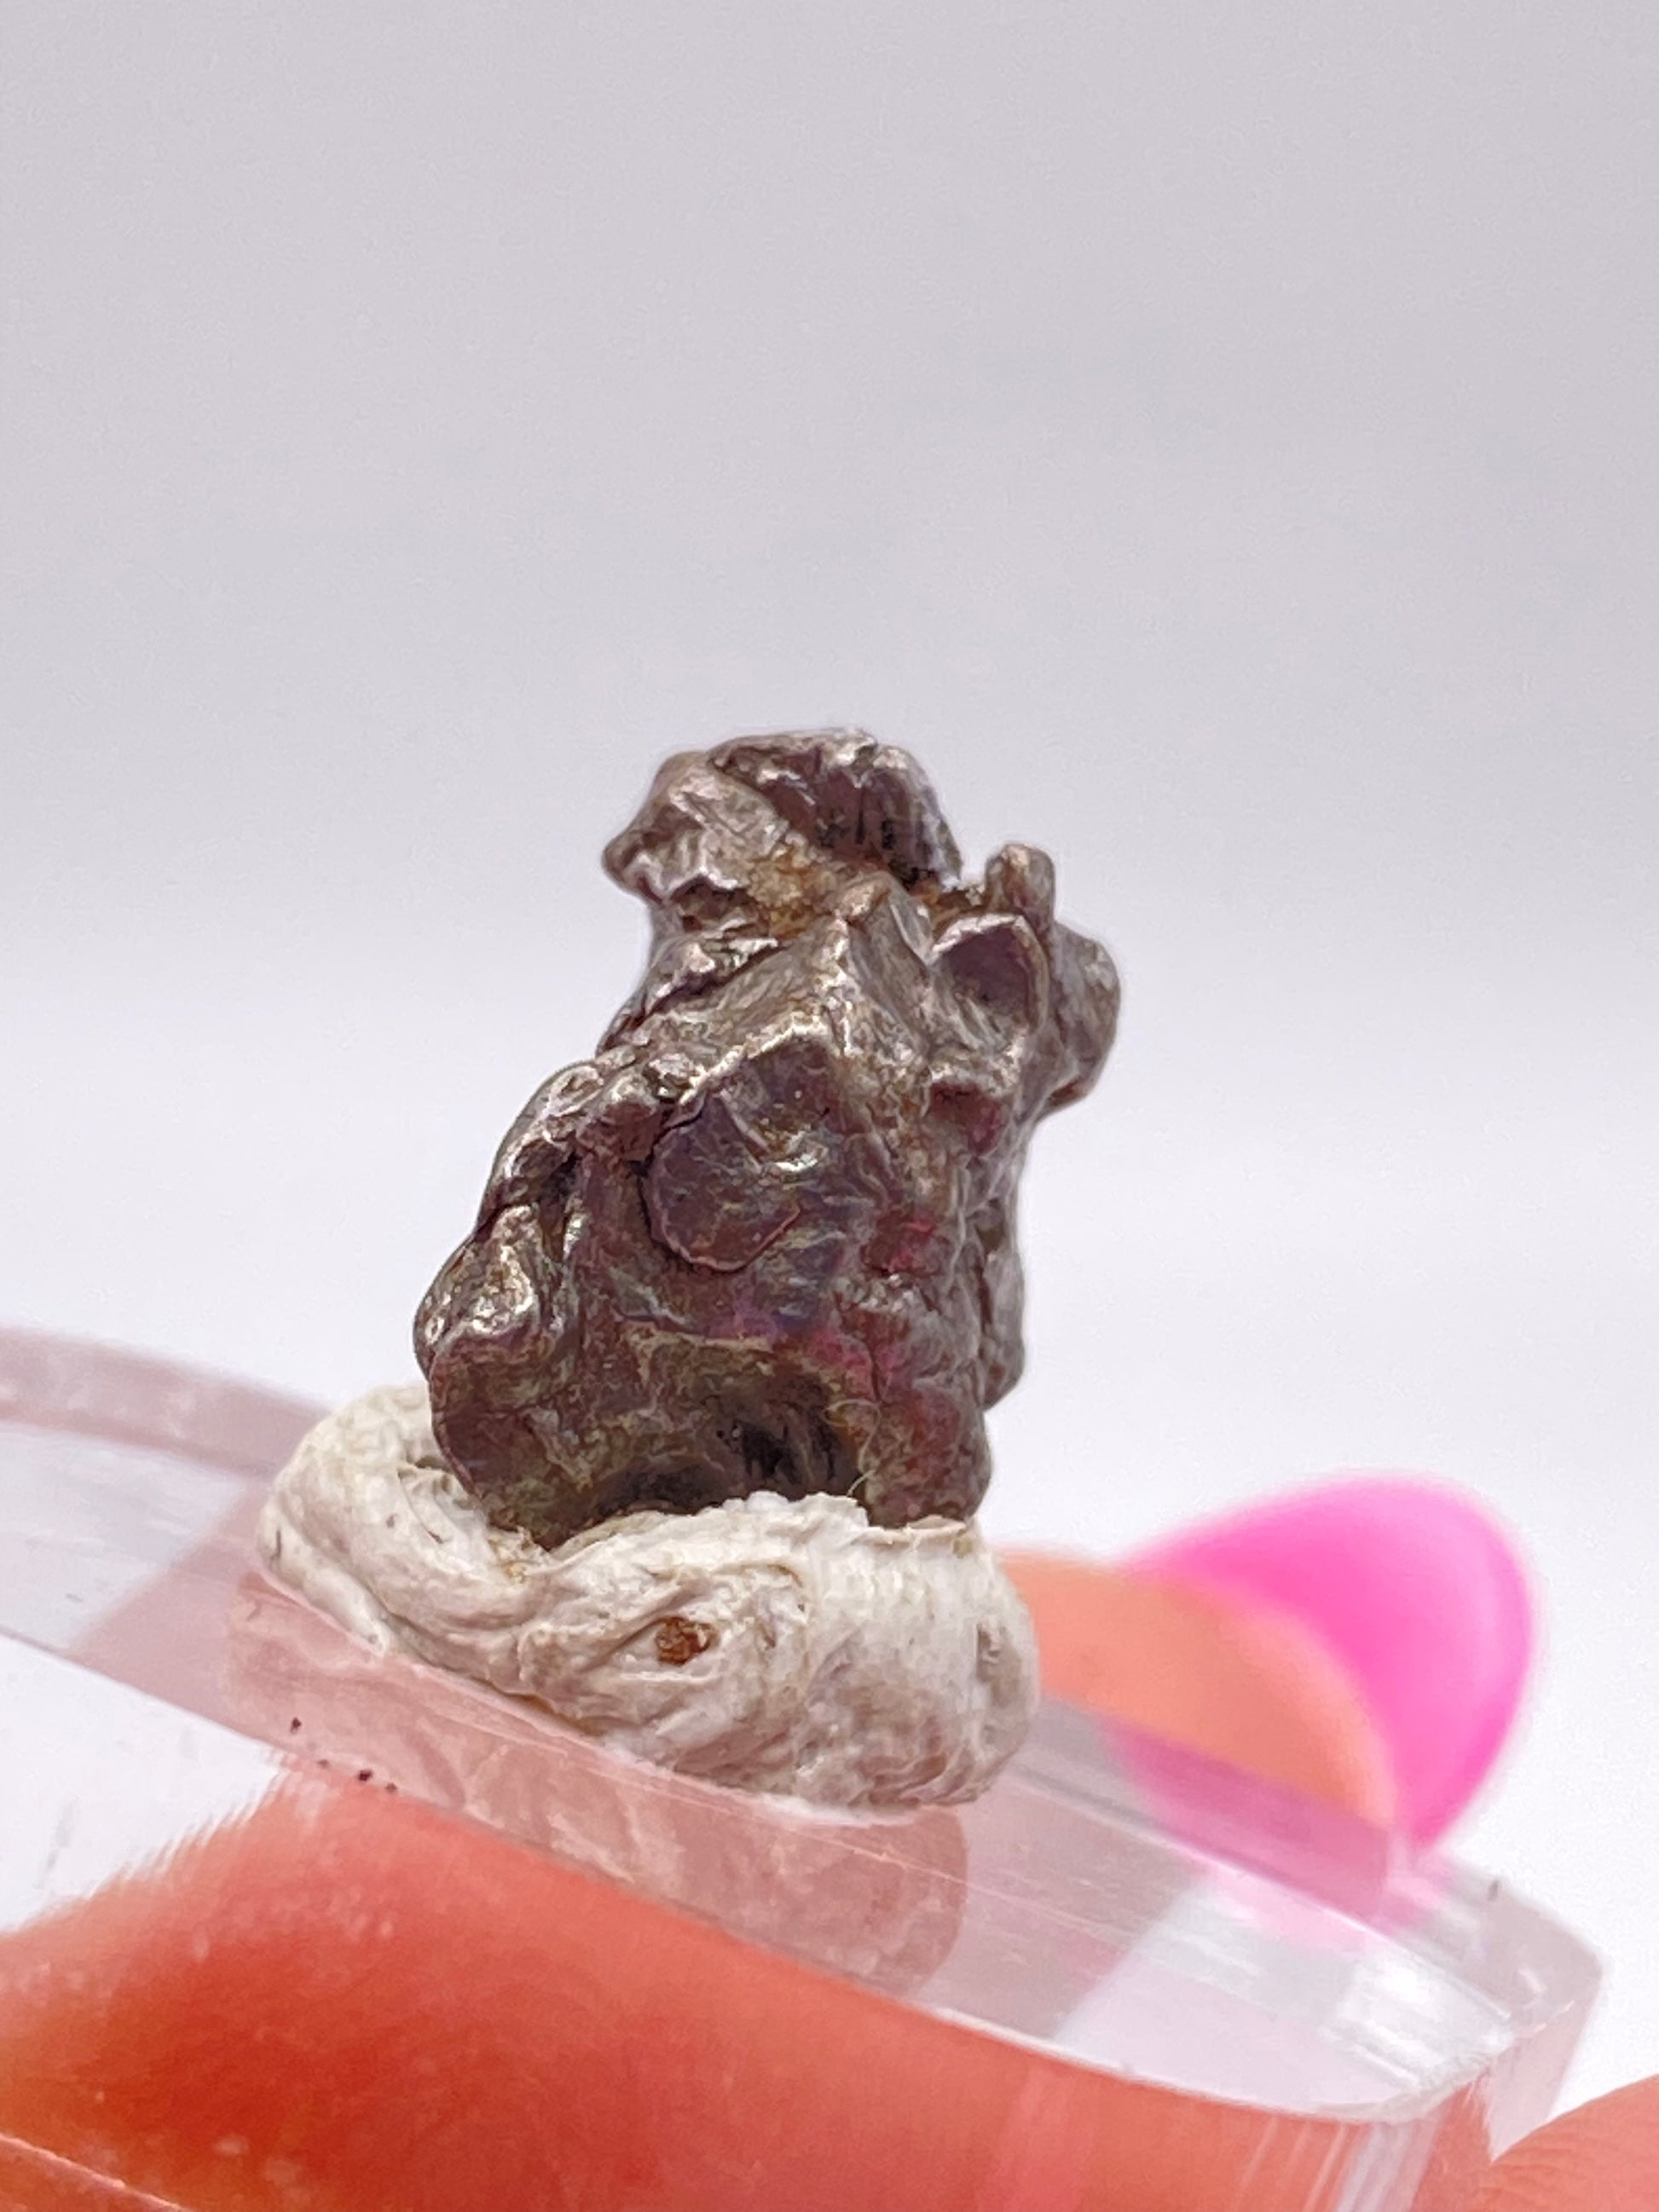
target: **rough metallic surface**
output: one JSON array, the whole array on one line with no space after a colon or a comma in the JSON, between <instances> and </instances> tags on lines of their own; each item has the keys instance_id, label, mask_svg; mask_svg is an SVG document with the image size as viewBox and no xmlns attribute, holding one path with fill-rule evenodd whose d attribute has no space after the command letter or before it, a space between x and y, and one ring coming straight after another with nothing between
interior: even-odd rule
<instances>
[{"instance_id":1,"label":"rough metallic surface","mask_svg":"<svg viewBox=\"0 0 1659 2212\"><path fill-rule=\"evenodd\" d=\"M1022 1285L1013 1220L1018 1179L1035 1122L1093 1084L1115 1031L1118 981L1104 951L1055 921L1052 864L1032 848L1007 845L970 884L927 781L908 755L852 731L743 739L665 763L637 817L606 850L609 872L651 906L654 937L647 975L591 1059L557 1073L529 1101L498 1152L474 1231L441 1271L417 1316L416 1345L443 1452L495 1522L550 1544L640 1506L689 1511L757 1490L854 1496L878 1526L973 1513L990 1474L982 1413L1018 1379Z\"/></svg>"}]
</instances>

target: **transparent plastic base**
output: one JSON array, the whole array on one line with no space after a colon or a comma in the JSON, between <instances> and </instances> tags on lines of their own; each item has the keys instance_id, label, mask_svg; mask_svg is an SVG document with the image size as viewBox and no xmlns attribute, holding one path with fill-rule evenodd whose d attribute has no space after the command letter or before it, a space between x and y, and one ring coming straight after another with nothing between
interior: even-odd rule
<instances>
[{"instance_id":1,"label":"transparent plastic base","mask_svg":"<svg viewBox=\"0 0 1659 2212\"><path fill-rule=\"evenodd\" d=\"M1546 2117L1595 1992L1595 1966L1575 1939L1495 1882L1153 1739L1049 1705L1015 1764L976 1806L881 1820L825 1819L628 1762L505 1698L359 1646L257 1572L249 1537L264 1484L314 1409L132 1356L35 1337L0 1338L0 2205L283 2207L301 2212L1455 2212L1493 2154Z\"/></svg>"}]
</instances>

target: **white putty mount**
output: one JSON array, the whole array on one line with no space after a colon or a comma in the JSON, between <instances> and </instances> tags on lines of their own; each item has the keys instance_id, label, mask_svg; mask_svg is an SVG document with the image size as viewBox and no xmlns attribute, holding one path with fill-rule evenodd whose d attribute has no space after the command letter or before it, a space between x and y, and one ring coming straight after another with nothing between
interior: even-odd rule
<instances>
[{"instance_id":1,"label":"white putty mount","mask_svg":"<svg viewBox=\"0 0 1659 2212\"><path fill-rule=\"evenodd\" d=\"M260 1522L260 1550L270 1571L374 1648L403 1651L540 1704L565 1723L639 1757L712 1781L848 1809L960 1802L978 1796L1018 1747L1036 1706L1038 1676L1035 1638L1023 1604L973 1523L930 1518L896 1529L874 1527L854 1499L817 1493L793 1501L762 1491L687 1515L641 1511L586 1531L552 1550L492 1525L438 1452L423 1386L378 1389L328 1416L310 1432L278 1478Z\"/></svg>"}]
</instances>

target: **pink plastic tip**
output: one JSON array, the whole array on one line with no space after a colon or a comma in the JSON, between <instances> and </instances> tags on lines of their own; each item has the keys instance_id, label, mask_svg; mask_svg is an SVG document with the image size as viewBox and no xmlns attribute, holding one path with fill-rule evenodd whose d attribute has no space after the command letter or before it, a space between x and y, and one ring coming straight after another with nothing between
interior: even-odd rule
<instances>
[{"instance_id":1,"label":"pink plastic tip","mask_svg":"<svg viewBox=\"0 0 1659 2212\"><path fill-rule=\"evenodd\" d=\"M1533 1647L1533 1618L1523 1573L1510 1542L1483 1512L1458 1494L1417 1476L1382 1474L1352 1476L1224 1518L1159 1545L1128 1563L1133 1571L1291 1618L1318 1638L1354 1680L1395 1765L1401 1826L1419 1841L1440 1836L1472 1798L1508 1736L1526 1680Z\"/></svg>"}]
</instances>

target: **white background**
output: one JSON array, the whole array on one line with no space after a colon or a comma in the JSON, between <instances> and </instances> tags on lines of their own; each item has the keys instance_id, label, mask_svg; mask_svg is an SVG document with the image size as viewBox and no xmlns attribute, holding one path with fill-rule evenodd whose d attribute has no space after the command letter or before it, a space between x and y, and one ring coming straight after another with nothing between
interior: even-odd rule
<instances>
[{"instance_id":1,"label":"white background","mask_svg":"<svg viewBox=\"0 0 1659 2212\"><path fill-rule=\"evenodd\" d=\"M1659 1658L1651 1620L1659 1559L1659 35L1650 0L996 5L877 0L129 8L10 0L1 28L0 1317L126 1340L332 1398L406 1369L412 1304L467 1219L496 1136L539 1078L588 1048L637 964L641 922L596 865L662 751L781 724L856 719L923 756L972 854L1018 835L1054 851L1067 914L1113 944L1127 979L1123 1038L1102 1090L1041 1140L1026 1212L1032 1364L997 1426L996 1529L1104 1552L1300 1475L1340 1464L1436 1468L1507 1516L1535 1562L1551 1643L1529 1724L1465 1844L1571 1915L1613 1955L1615 1979L1578 2087L1659 2067Z\"/></svg>"}]
</instances>

